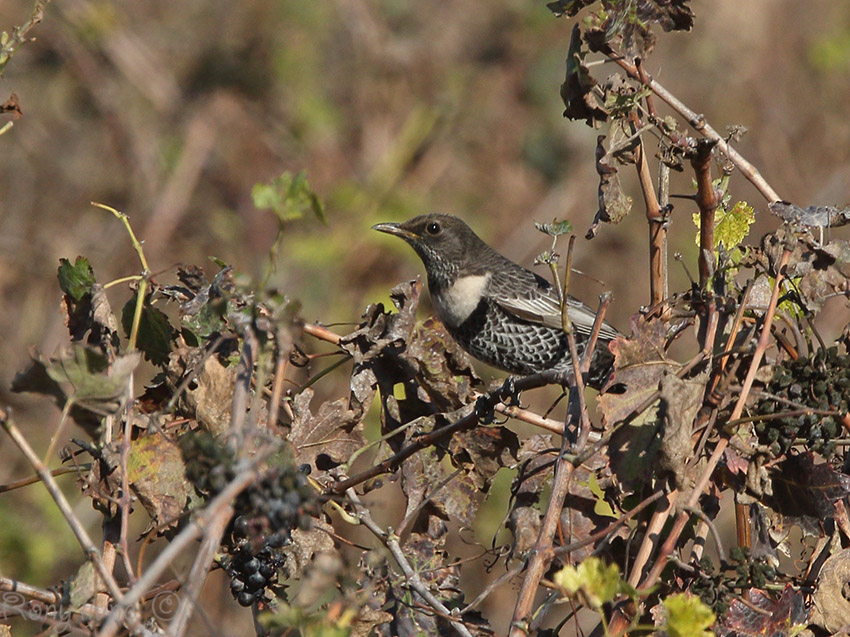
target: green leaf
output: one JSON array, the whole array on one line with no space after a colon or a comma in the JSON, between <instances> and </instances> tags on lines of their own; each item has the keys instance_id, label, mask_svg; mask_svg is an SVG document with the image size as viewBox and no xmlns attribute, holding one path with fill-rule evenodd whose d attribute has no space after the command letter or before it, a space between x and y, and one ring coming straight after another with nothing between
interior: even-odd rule
<instances>
[{"instance_id":1,"label":"green leaf","mask_svg":"<svg viewBox=\"0 0 850 637\"><path fill-rule=\"evenodd\" d=\"M574 230L571 224L568 220L558 221L554 219L552 223L541 223L535 222L534 225L540 231L551 236L558 236L571 233Z\"/></svg>"},{"instance_id":2,"label":"green leaf","mask_svg":"<svg viewBox=\"0 0 850 637\"><path fill-rule=\"evenodd\" d=\"M666 614L666 620L662 630L666 630L669 637L709 637L714 634L709 629L717 619L712 610L697 597L686 593L679 593L668 596L663 603Z\"/></svg>"},{"instance_id":3,"label":"green leaf","mask_svg":"<svg viewBox=\"0 0 850 637\"><path fill-rule=\"evenodd\" d=\"M280 223L301 218L308 212L312 212L317 219L323 223L327 223L323 205L318 197L311 188L303 171L293 175L287 171L280 176L267 183L256 183L252 190L252 198L255 207L262 210L271 210L278 218Z\"/></svg>"},{"instance_id":4,"label":"green leaf","mask_svg":"<svg viewBox=\"0 0 850 637\"><path fill-rule=\"evenodd\" d=\"M162 366L167 365L175 330L164 313L146 303L141 313L136 345L143 353L146 359L156 365ZM124 305L122 312L122 325L127 337L131 332L137 297L135 296Z\"/></svg>"},{"instance_id":5,"label":"green leaf","mask_svg":"<svg viewBox=\"0 0 850 637\"><path fill-rule=\"evenodd\" d=\"M92 286L96 281L94 275L93 270L88 260L78 255L73 265L65 258L60 259L60 265L58 271L58 279L60 287L64 293L72 297L75 301L79 302L86 294L90 294Z\"/></svg>"},{"instance_id":6,"label":"green leaf","mask_svg":"<svg viewBox=\"0 0 850 637\"><path fill-rule=\"evenodd\" d=\"M102 352L87 347L76 345L67 356L52 360L46 367L47 374L55 381L70 383L74 389L73 399L75 403L80 404L97 413L110 413L118 407L127 389L127 381L139 362L140 356L137 352L117 357L110 365L108 359Z\"/></svg>"},{"instance_id":7,"label":"green leaf","mask_svg":"<svg viewBox=\"0 0 850 637\"><path fill-rule=\"evenodd\" d=\"M603 491L599 485L595 474L591 473L589 477L587 485L591 492L597 499L594 505L594 513L600 515L618 519L620 516L616 514L610 504L605 500L605 496Z\"/></svg>"},{"instance_id":8,"label":"green leaf","mask_svg":"<svg viewBox=\"0 0 850 637\"><path fill-rule=\"evenodd\" d=\"M729 210L718 208L715 215L714 244L713 248L716 249L722 244L726 250L731 250L740 245L748 234L750 227L755 221L755 208L740 200ZM693 213L694 224L699 228L700 220L699 213ZM697 233L696 242L699 246L699 233Z\"/></svg>"},{"instance_id":9,"label":"green leaf","mask_svg":"<svg viewBox=\"0 0 850 637\"><path fill-rule=\"evenodd\" d=\"M598 610L604 603L612 601L621 592L625 592L629 587L622 579L618 567L614 564L606 565L599 557L589 557L577 566L567 566L554 575L554 582L572 596L582 590L589 606Z\"/></svg>"}]
</instances>

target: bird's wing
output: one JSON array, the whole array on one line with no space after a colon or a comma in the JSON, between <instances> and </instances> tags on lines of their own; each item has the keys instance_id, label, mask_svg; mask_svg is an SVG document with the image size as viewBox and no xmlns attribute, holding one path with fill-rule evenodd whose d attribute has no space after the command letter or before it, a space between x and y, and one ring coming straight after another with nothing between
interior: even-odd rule
<instances>
[{"instance_id":1,"label":"bird's wing","mask_svg":"<svg viewBox=\"0 0 850 637\"><path fill-rule=\"evenodd\" d=\"M557 329L562 327L560 304L556 290L543 278L528 270L523 269L498 274L490 280L490 293L501 308L524 320L540 324ZM567 300L569 316L575 330L580 334L589 335L596 318L596 313L578 300L568 296ZM603 322L600 329L599 339L610 340L616 338L620 333L608 324Z\"/></svg>"}]
</instances>

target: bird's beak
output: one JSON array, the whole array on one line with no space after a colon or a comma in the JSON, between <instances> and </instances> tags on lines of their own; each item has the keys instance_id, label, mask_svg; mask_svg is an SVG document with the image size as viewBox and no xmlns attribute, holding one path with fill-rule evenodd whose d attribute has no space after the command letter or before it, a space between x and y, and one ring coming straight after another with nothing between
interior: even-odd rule
<instances>
[{"instance_id":1,"label":"bird's beak","mask_svg":"<svg viewBox=\"0 0 850 637\"><path fill-rule=\"evenodd\" d=\"M415 234L403 228L397 223L380 223L372 226L372 229L378 231L397 236L407 240L414 240L420 238Z\"/></svg>"}]
</instances>

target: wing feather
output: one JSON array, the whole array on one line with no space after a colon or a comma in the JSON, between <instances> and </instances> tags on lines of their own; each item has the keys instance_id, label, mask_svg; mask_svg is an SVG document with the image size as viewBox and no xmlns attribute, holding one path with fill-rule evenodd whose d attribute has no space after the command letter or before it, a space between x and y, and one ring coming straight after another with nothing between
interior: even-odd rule
<instances>
[{"instance_id":1,"label":"wing feather","mask_svg":"<svg viewBox=\"0 0 850 637\"><path fill-rule=\"evenodd\" d=\"M514 270L509 273L500 272L491 279L489 292L502 309L522 319L556 329L562 326L560 305L556 291L545 279L528 270ZM578 334L590 335L597 313L571 296L567 300L570 319ZM611 340L617 337L620 333L614 328L603 321L599 336L600 340Z\"/></svg>"}]
</instances>

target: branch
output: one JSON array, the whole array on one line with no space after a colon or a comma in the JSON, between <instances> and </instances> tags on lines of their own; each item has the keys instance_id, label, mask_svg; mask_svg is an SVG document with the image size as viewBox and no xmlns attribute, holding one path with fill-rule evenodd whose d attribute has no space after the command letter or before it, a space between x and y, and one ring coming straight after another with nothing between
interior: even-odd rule
<instances>
[{"instance_id":1,"label":"branch","mask_svg":"<svg viewBox=\"0 0 850 637\"><path fill-rule=\"evenodd\" d=\"M698 261L699 265L700 288L705 290L714 273L715 268L714 257L714 241L715 213L717 206L717 197L711 181L710 167L713 147L717 144L715 140L699 140L695 153L691 160L691 164L694 170L697 184L696 202L698 206L700 215L700 252Z\"/></svg>"},{"instance_id":2,"label":"branch","mask_svg":"<svg viewBox=\"0 0 850 637\"><path fill-rule=\"evenodd\" d=\"M2 76L2 72L16 50L21 45L26 41L29 31L42 21L45 7L49 4L50 0L38 0L35 5L29 18L25 23L18 27L14 27L9 35L7 40L0 48L0 76Z\"/></svg>"},{"instance_id":3,"label":"branch","mask_svg":"<svg viewBox=\"0 0 850 637\"><path fill-rule=\"evenodd\" d=\"M650 263L650 283L651 305L659 304L668 296L667 271L667 219L659 204L652 181L642 139L637 147L637 162L639 182L644 198L649 231Z\"/></svg>"},{"instance_id":4,"label":"branch","mask_svg":"<svg viewBox=\"0 0 850 637\"><path fill-rule=\"evenodd\" d=\"M782 199L767 182L757 169L732 147L707 123L703 115L699 115L693 111L655 80L648 76L640 73L636 67L628 63L622 55L612 51L607 57L620 66L631 78L641 82L680 115L687 120L688 124L705 137L716 142L718 147L738 169L759 191L769 203L777 201Z\"/></svg>"},{"instance_id":5,"label":"branch","mask_svg":"<svg viewBox=\"0 0 850 637\"><path fill-rule=\"evenodd\" d=\"M370 513L353 489L348 489L345 494L353 504L358 518L368 530L384 544L393 556L407 579L409 586L435 610L445 617L462 637L472 637L472 635L463 623L455 617L449 609L438 599L433 595L410 564L398 542L398 536L390 529L384 530L375 522Z\"/></svg>"},{"instance_id":6,"label":"branch","mask_svg":"<svg viewBox=\"0 0 850 637\"><path fill-rule=\"evenodd\" d=\"M122 594L119 587L112 574L106 567L100 552L74 513L70 505L49 470L42 462L12 420L8 411L0 407L0 423L27 459L42 481L80 544L114 599L121 600Z\"/></svg>"},{"instance_id":7,"label":"branch","mask_svg":"<svg viewBox=\"0 0 850 637\"><path fill-rule=\"evenodd\" d=\"M539 374L535 374L520 378L497 389L482 395L474 405L466 405L443 416L453 420L453 422L416 438L412 443L384 461L356 475L336 483L329 488L330 493L340 494L355 486L380 475L393 471L406 459L417 452L458 432L467 430L477 425L481 414L495 409L496 405L501 402L506 392L512 391L515 393L552 384L564 384L565 374L554 370L548 370Z\"/></svg>"},{"instance_id":8,"label":"branch","mask_svg":"<svg viewBox=\"0 0 850 637\"><path fill-rule=\"evenodd\" d=\"M646 589L654 585L667 563L668 556L672 553L690 515L687 509L696 507L701 496L707 485L729 442L728 436L723 435L718 442L701 475L689 497L687 503L680 512L658 554L654 566L637 588ZM762 359L769 343L772 325L787 264L791 254L791 250L787 245L781 259L770 302L765 314L760 337L738 399L729 419L734 420L740 417ZM610 635L621 635L631 624L631 617L636 613L631 601L616 605L609 626Z\"/></svg>"},{"instance_id":9,"label":"branch","mask_svg":"<svg viewBox=\"0 0 850 637\"><path fill-rule=\"evenodd\" d=\"M574 383L570 390L570 410L567 418L573 417L573 407L577 406L580 419L578 435L575 445L571 445L567 430L567 421L565 424L560 453L556 461L554 478L546 511L543 518L537 540L532 550L527 570L516 603L511 624L510 637L519 637L528 634L528 620L541 579L552 558L552 548L555 532L570 486L572 476L576 465L568 450L574 454L580 452L586 445L590 431L590 423L584 399L584 387L581 373L574 373ZM581 370L581 365L578 356L574 333L568 330L567 338L574 370ZM588 357L593 355L589 347L584 350Z\"/></svg>"}]
</instances>

